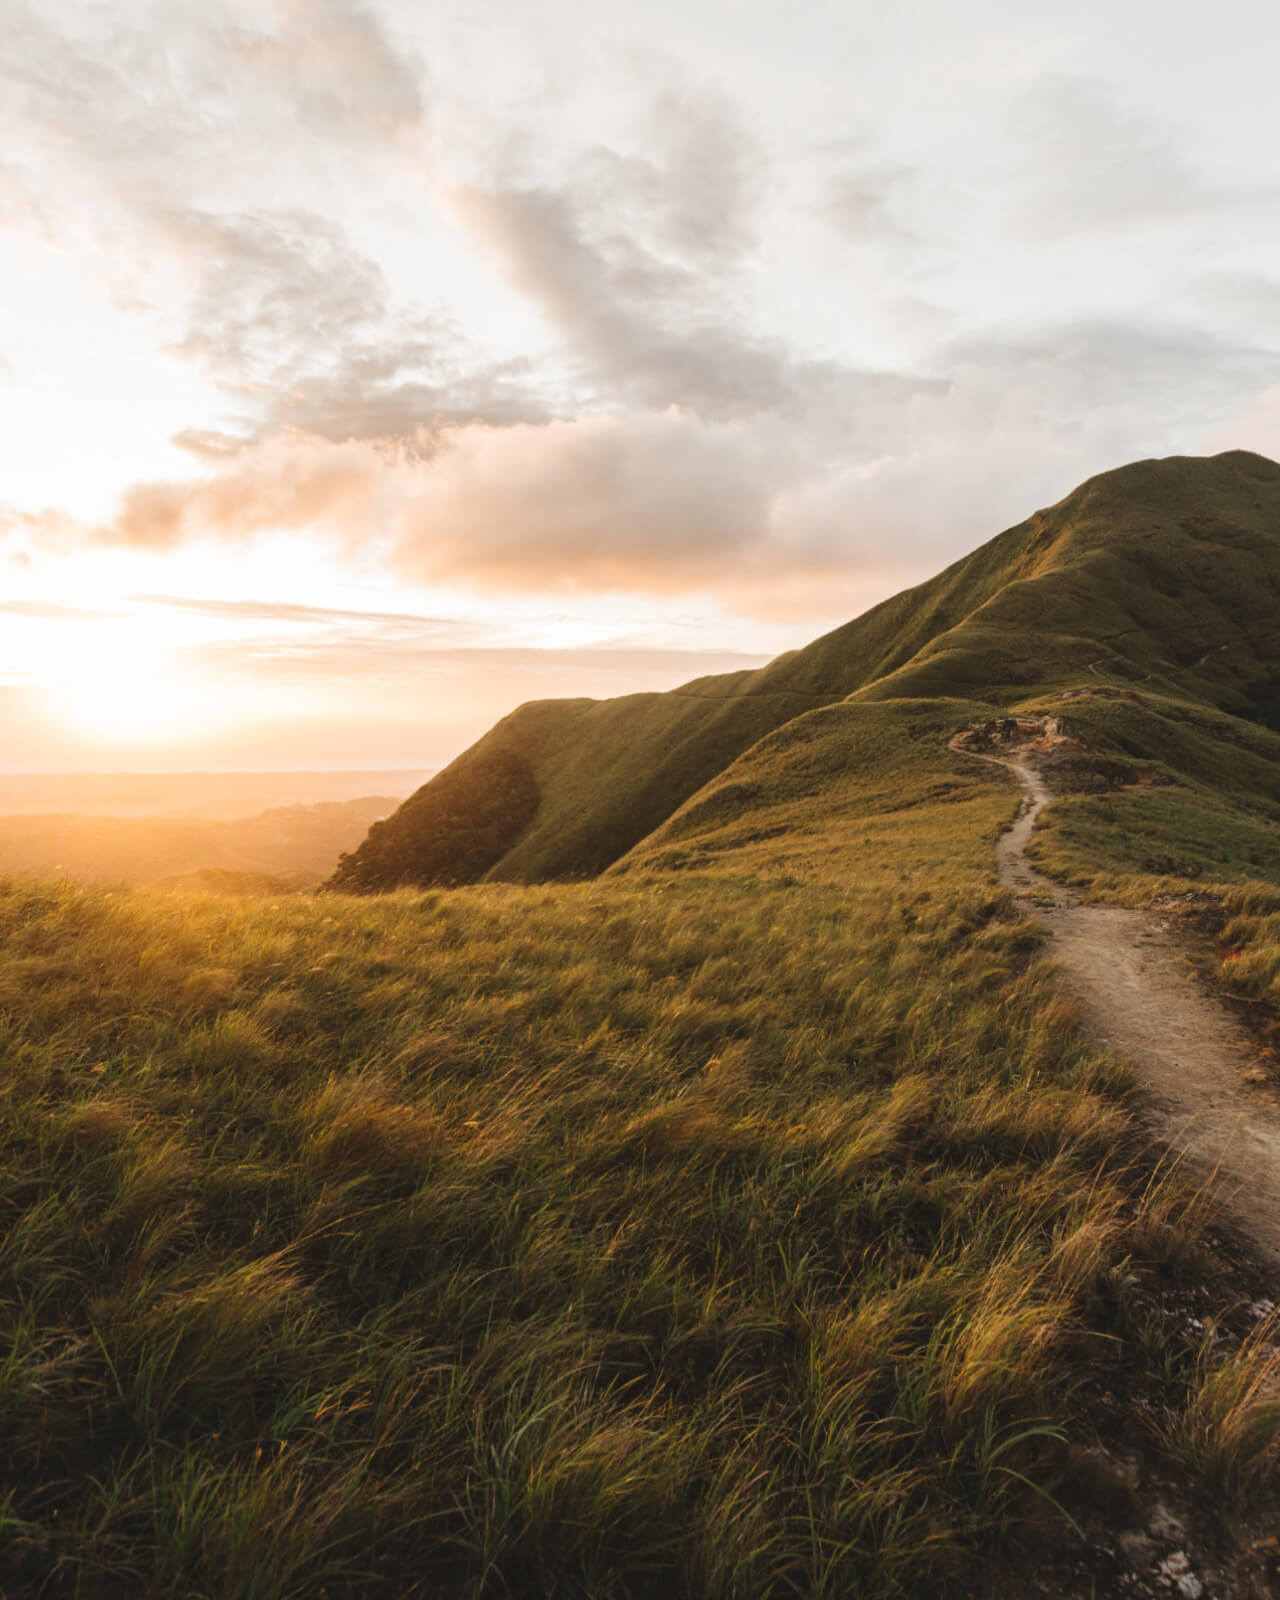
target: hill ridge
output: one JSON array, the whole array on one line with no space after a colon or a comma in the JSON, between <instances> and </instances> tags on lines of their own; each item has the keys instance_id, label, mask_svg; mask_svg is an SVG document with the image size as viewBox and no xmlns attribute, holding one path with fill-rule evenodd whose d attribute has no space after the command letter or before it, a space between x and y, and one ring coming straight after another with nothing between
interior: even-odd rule
<instances>
[{"instance_id":1,"label":"hill ridge","mask_svg":"<svg viewBox=\"0 0 1280 1600\"><path fill-rule=\"evenodd\" d=\"M999 708L1103 676L1248 717L1278 697L1280 654L1266 625L1280 610L1280 465L1246 451L1215 456L1154 458L1100 474L941 570L801 648L752 671L695 679L665 694L533 702L517 708L381 825L377 850L363 846L343 860L329 887L370 891L404 882L537 881L594 876L635 853L690 801L782 728L830 706L957 700ZM449 864L460 799L483 809L484 795L468 790L470 771L500 785L518 783L521 763L537 791L536 803L507 816L478 870L459 842L457 866ZM410 863L425 833L446 876L421 876ZM1240 634L1203 648L1230 617ZM1122 639L1126 648L1094 654Z\"/></svg>"}]
</instances>

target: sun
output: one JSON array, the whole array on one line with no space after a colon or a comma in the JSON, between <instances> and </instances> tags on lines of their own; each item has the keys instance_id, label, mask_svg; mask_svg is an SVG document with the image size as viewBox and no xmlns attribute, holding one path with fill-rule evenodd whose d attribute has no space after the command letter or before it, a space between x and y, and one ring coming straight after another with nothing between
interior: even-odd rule
<instances>
[{"instance_id":1,"label":"sun","mask_svg":"<svg viewBox=\"0 0 1280 1600\"><path fill-rule=\"evenodd\" d=\"M99 641L99 650L76 652L48 664L43 674L48 715L86 742L102 747L131 748L198 742L240 720L230 696L208 677L195 672L178 652L149 640L118 638Z\"/></svg>"}]
</instances>

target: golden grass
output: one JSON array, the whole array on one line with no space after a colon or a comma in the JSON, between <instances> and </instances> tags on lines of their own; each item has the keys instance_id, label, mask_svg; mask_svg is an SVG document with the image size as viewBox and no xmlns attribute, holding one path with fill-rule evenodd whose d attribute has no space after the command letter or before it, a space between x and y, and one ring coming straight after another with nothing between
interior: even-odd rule
<instances>
[{"instance_id":1,"label":"golden grass","mask_svg":"<svg viewBox=\"0 0 1280 1600\"><path fill-rule=\"evenodd\" d=\"M1 1393L11 1569L49 1594L397 1595L424 1593L941 1594L1044 1503L1039 1496L1087 1358L1171 1383L1116 1289L1131 1257L1192 1261L1198 1216L1131 1173L1122 1074L1080 1038L1014 908L961 859L929 889L861 890L710 874L573 886L263 901L11 884L0 889L4 1158L0 1171L0 1311L10 1352Z\"/></svg>"}]
</instances>

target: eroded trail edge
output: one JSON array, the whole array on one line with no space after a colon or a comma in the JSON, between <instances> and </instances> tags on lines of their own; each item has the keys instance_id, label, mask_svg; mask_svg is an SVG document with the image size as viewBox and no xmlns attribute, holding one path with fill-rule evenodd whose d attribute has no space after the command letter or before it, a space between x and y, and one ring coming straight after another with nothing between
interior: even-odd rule
<instances>
[{"instance_id":1,"label":"eroded trail edge","mask_svg":"<svg viewBox=\"0 0 1280 1600\"><path fill-rule=\"evenodd\" d=\"M1202 988L1178 932L1158 911L1086 904L1035 869L1026 852L1037 817L1053 796L1029 759L1017 752L1004 756L966 754L1004 766L1017 776L1025 798L1018 818L996 845L998 881L1021 896L1050 938L1050 951L1090 1033L1133 1065L1154 1132L1182 1155L1195 1178L1212 1182L1239 1223L1272 1262L1280 1265L1280 1111L1267 1092L1244 1079L1254 1047L1234 1015Z\"/></svg>"}]
</instances>

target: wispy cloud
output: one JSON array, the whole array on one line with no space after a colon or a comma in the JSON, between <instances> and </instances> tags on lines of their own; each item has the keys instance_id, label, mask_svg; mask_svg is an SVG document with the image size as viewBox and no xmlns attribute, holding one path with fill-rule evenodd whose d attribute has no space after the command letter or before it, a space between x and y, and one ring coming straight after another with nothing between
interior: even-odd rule
<instances>
[{"instance_id":1,"label":"wispy cloud","mask_svg":"<svg viewBox=\"0 0 1280 1600\"><path fill-rule=\"evenodd\" d=\"M346 609L256 600L221 600L154 594L140 594L131 598L141 603L197 613L208 616L234 618L238 620L301 623L355 622L376 625L414 624L441 629L465 629L470 625L457 619L435 617L420 614Z\"/></svg>"},{"instance_id":2,"label":"wispy cloud","mask_svg":"<svg viewBox=\"0 0 1280 1600\"><path fill-rule=\"evenodd\" d=\"M30 601L2 601L0 605L0 614L4 614L47 621L78 623L89 621L111 620L119 618L126 614L118 610L88 608L50 602Z\"/></svg>"}]
</instances>

